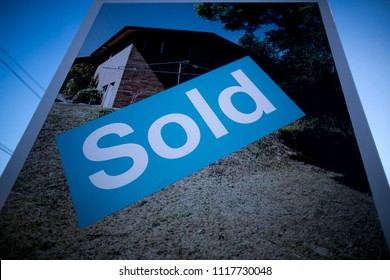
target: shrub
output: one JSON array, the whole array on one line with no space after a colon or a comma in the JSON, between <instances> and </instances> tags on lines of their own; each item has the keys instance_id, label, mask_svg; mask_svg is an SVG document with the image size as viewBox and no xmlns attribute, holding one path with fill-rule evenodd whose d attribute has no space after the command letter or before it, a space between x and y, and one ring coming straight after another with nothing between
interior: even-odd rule
<instances>
[{"instance_id":1,"label":"shrub","mask_svg":"<svg viewBox=\"0 0 390 280\"><path fill-rule=\"evenodd\" d=\"M91 87L95 87L97 82L97 77L93 76L97 66L87 63L77 63L72 66L70 70L60 91L60 93L64 94L67 98L71 99L74 98L79 91Z\"/></svg>"},{"instance_id":2,"label":"shrub","mask_svg":"<svg viewBox=\"0 0 390 280\"><path fill-rule=\"evenodd\" d=\"M101 91L96 88L89 87L91 88L84 89L77 92L73 100L74 103L82 103L94 105L96 104L100 104L101 102L101 98L103 94Z\"/></svg>"}]
</instances>

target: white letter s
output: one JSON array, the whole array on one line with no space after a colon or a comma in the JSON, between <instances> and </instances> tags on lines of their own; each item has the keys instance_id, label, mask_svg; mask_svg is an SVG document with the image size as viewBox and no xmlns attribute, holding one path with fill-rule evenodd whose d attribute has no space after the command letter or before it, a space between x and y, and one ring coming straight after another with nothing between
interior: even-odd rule
<instances>
[{"instance_id":1,"label":"white letter s","mask_svg":"<svg viewBox=\"0 0 390 280\"><path fill-rule=\"evenodd\" d=\"M96 130L89 135L84 142L83 147L83 152L86 158L92 161L104 161L122 157L129 157L133 159L133 165L127 172L114 176L109 175L103 170L100 171L89 176L90 181L97 187L103 189L115 189L127 185L139 177L145 170L148 164L148 155L145 149L141 145L130 143L104 148L98 147L97 142L103 137L110 134L115 134L121 137L123 137L129 134L133 133L133 129L128 125L123 123L114 123L102 127Z\"/></svg>"}]
</instances>

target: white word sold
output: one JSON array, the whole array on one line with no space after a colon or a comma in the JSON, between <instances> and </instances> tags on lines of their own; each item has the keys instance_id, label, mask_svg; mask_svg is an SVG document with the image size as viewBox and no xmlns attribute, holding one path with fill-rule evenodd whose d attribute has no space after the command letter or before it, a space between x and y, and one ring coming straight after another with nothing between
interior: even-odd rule
<instances>
[{"instance_id":1,"label":"white word sold","mask_svg":"<svg viewBox=\"0 0 390 280\"><path fill-rule=\"evenodd\" d=\"M125 123L113 123L99 128L90 134L83 143L83 153L88 160L99 162L124 157L130 157L133 161L131 168L122 174L113 176L106 173L104 169L88 176L93 185L102 189L113 189L122 187L132 182L142 175L148 166L148 154L145 148L139 144L131 143L102 148L97 144L100 139L110 134L114 134L120 137L126 136L134 132L131 126ZM147 136L149 144L153 151L159 156L168 160L172 160L184 157L194 151L197 147L201 139L201 132L199 127L193 119L185 114L177 113L172 113L160 117L150 125ZM237 123L242 124L247 124L255 122L261 118L264 113L268 114L276 110L274 106L245 74L241 69L230 73L240 86L231 86L221 91L218 97L218 104L221 110L228 118ZM228 131L198 90L195 88L186 92L187 97L196 109L215 137L218 139L229 133ZM181 126L187 135L187 139L185 143L179 147L172 148L165 142L161 132L164 126L170 123L175 123ZM244 113L238 110L232 102L232 96L238 92L246 93L255 103L255 109L249 113Z\"/></svg>"}]
</instances>

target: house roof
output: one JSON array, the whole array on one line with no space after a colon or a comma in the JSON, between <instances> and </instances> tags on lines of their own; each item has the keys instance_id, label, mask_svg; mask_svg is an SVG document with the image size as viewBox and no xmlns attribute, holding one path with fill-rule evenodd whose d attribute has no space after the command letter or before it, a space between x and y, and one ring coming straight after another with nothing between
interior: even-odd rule
<instances>
[{"instance_id":1,"label":"house roof","mask_svg":"<svg viewBox=\"0 0 390 280\"><path fill-rule=\"evenodd\" d=\"M209 42L218 41L222 43L239 52L246 53L246 52L243 48L220 36L214 33L210 32L204 32L183 30L179 30L145 27L127 26L123 28L112 37L96 50L88 57L80 57L76 59L76 62L85 62L100 63L109 58L113 54L115 54L132 43L138 34L146 35L147 34L155 34L159 36L166 35L172 36L180 38L181 37L193 38L195 37L199 38L203 38Z\"/></svg>"}]
</instances>

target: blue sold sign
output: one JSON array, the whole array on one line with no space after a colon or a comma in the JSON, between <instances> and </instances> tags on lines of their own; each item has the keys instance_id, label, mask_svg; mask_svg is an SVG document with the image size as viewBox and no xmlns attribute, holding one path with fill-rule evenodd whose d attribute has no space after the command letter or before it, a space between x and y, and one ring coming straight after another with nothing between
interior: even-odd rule
<instances>
[{"instance_id":1,"label":"blue sold sign","mask_svg":"<svg viewBox=\"0 0 390 280\"><path fill-rule=\"evenodd\" d=\"M80 226L83 228L137 201L259 139L305 115L268 76L248 57L246 57L194 79L62 134L56 137L57 142Z\"/></svg>"}]
</instances>

